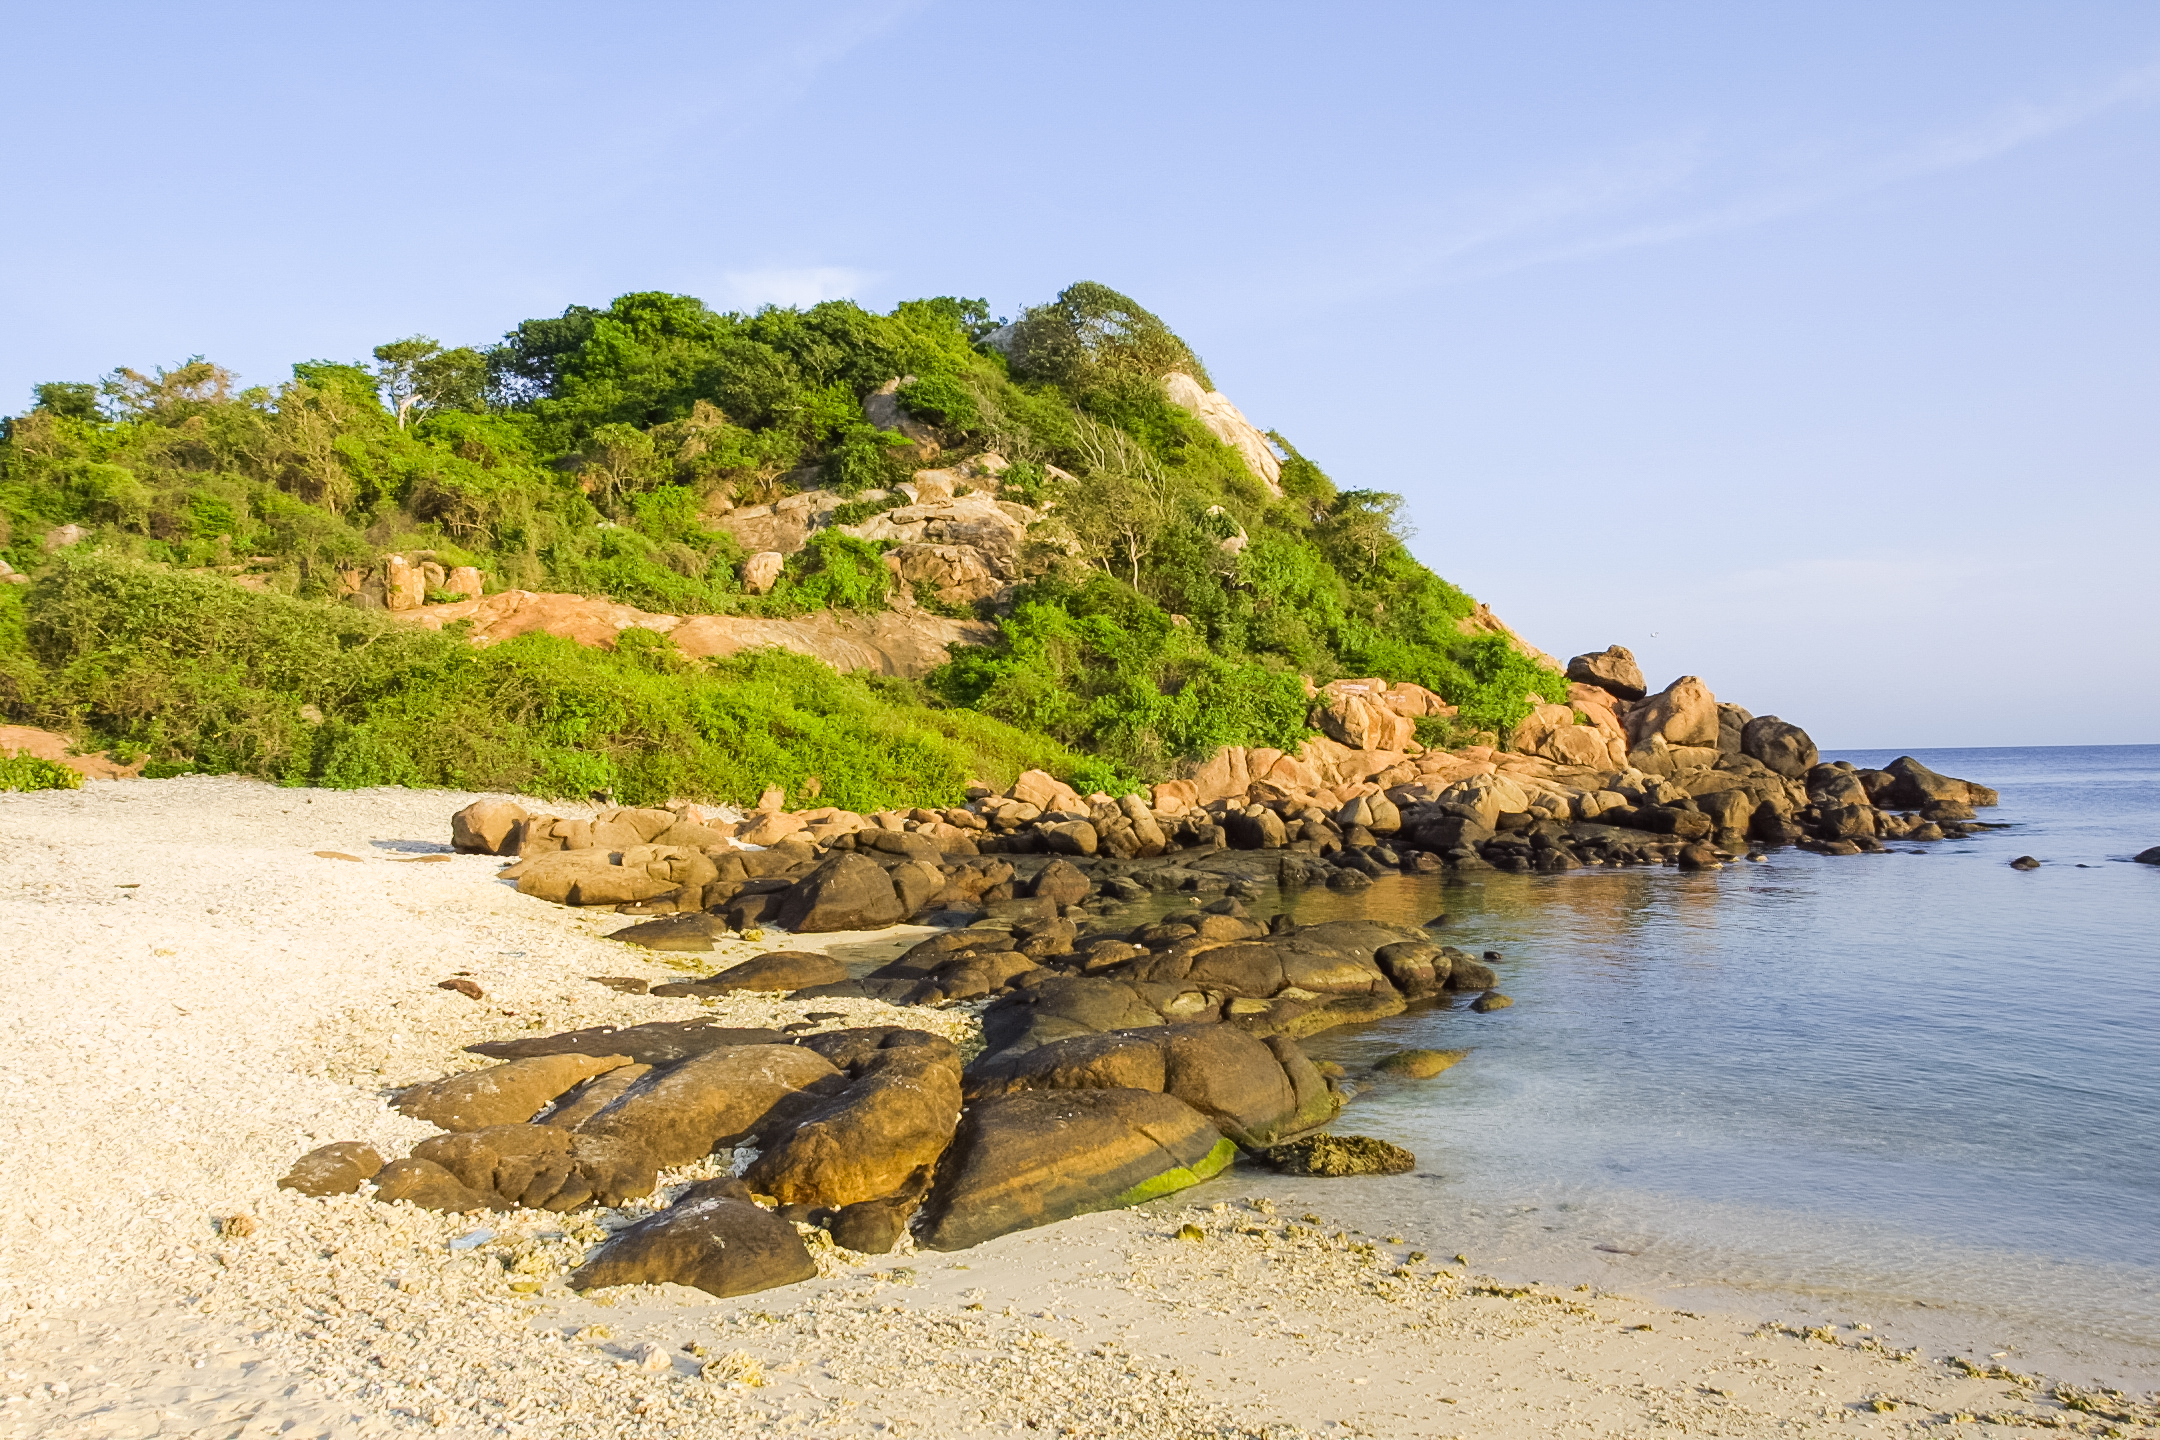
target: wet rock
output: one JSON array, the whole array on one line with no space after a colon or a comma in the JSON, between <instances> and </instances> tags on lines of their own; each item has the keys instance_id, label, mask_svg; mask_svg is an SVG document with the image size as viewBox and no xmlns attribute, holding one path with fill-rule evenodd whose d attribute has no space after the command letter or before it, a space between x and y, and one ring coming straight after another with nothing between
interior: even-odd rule
<instances>
[{"instance_id":1,"label":"wet rock","mask_svg":"<svg viewBox=\"0 0 2160 1440\"><path fill-rule=\"evenodd\" d=\"M397 1097L393 1109L451 1132L465 1132L525 1122L567 1092L591 1078L631 1063L628 1057L618 1054L596 1056L559 1054L513 1061L407 1089Z\"/></svg>"},{"instance_id":2,"label":"wet rock","mask_svg":"<svg viewBox=\"0 0 2160 1440\"><path fill-rule=\"evenodd\" d=\"M1697 843L1684 846L1680 850L1677 862L1681 870L1716 870L1722 868L1722 862L1717 851L1709 845Z\"/></svg>"},{"instance_id":3,"label":"wet rock","mask_svg":"<svg viewBox=\"0 0 2160 1440\"><path fill-rule=\"evenodd\" d=\"M1479 1013L1486 1013L1511 1007L1513 1003L1512 999L1496 990L1487 990L1471 1003L1470 1009Z\"/></svg>"},{"instance_id":4,"label":"wet rock","mask_svg":"<svg viewBox=\"0 0 2160 1440\"><path fill-rule=\"evenodd\" d=\"M1465 1050L1408 1049L1391 1053L1376 1063L1374 1068L1377 1072L1409 1078L1422 1079L1435 1077L1466 1058L1469 1052Z\"/></svg>"},{"instance_id":5,"label":"wet rock","mask_svg":"<svg viewBox=\"0 0 2160 1440\"><path fill-rule=\"evenodd\" d=\"M797 951L777 951L758 956L699 980L655 986L650 993L660 996L689 996L741 992L794 992L813 986L835 985L848 979L845 966L827 955Z\"/></svg>"},{"instance_id":6,"label":"wet rock","mask_svg":"<svg viewBox=\"0 0 2160 1440\"><path fill-rule=\"evenodd\" d=\"M886 928L904 918L907 912L883 866L860 854L840 854L829 860L787 892L779 913L779 925L793 933L818 933Z\"/></svg>"},{"instance_id":7,"label":"wet rock","mask_svg":"<svg viewBox=\"0 0 2160 1440\"><path fill-rule=\"evenodd\" d=\"M643 1078L580 1126L580 1132L611 1137L642 1146L664 1167L681 1165L748 1136L782 1101L814 1089L817 1095L829 1094L844 1087L838 1069L812 1050L790 1045L755 1045L714 1050Z\"/></svg>"},{"instance_id":8,"label":"wet rock","mask_svg":"<svg viewBox=\"0 0 2160 1440\"><path fill-rule=\"evenodd\" d=\"M510 1204L493 1193L480 1191L466 1185L442 1166L424 1159L408 1158L390 1162L374 1176L376 1199L385 1203L407 1201L420 1208L451 1213L508 1209Z\"/></svg>"},{"instance_id":9,"label":"wet rock","mask_svg":"<svg viewBox=\"0 0 2160 1440\"><path fill-rule=\"evenodd\" d=\"M2135 863L2160 865L2160 845L2146 850L2133 857Z\"/></svg>"},{"instance_id":10,"label":"wet rock","mask_svg":"<svg viewBox=\"0 0 2160 1440\"><path fill-rule=\"evenodd\" d=\"M1335 1178L1368 1175L1407 1174L1416 1168L1415 1156L1406 1149L1372 1137L1320 1135L1271 1148L1261 1158L1281 1172L1292 1175Z\"/></svg>"},{"instance_id":11,"label":"wet rock","mask_svg":"<svg viewBox=\"0 0 2160 1440\"><path fill-rule=\"evenodd\" d=\"M1060 908L1086 900L1093 888L1086 873L1064 859L1054 859L1042 868L1031 883L1028 892L1032 896L1048 899Z\"/></svg>"},{"instance_id":12,"label":"wet rock","mask_svg":"<svg viewBox=\"0 0 2160 1440\"><path fill-rule=\"evenodd\" d=\"M385 1167L383 1159L371 1146L361 1142L335 1142L317 1148L300 1157L277 1185L314 1197L355 1193Z\"/></svg>"},{"instance_id":13,"label":"wet rock","mask_svg":"<svg viewBox=\"0 0 2160 1440\"><path fill-rule=\"evenodd\" d=\"M730 1192L731 1181L695 1186L665 1210L622 1231L569 1277L569 1284L580 1292L622 1285L672 1283L694 1287L724 1299L814 1278L818 1269L793 1225Z\"/></svg>"},{"instance_id":14,"label":"wet rock","mask_svg":"<svg viewBox=\"0 0 2160 1440\"><path fill-rule=\"evenodd\" d=\"M1446 947L1450 968L1447 988L1454 991L1486 990L1497 984L1498 974L1490 966L1453 947Z\"/></svg>"},{"instance_id":15,"label":"wet rock","mask_svg":"<svg viewBox=\"0 0 2160 1440\"><path fill-rule=\"evenodd\" d=\"M966 1248L1004 1234L1096 1211L1140 1203L1198 1183L1230 1164L1236 1149L1205 1116L1170 1096L1139 1090L1024 1091L972 1104L940 1169L919 1237L928 1248L947 1251Z\"/></svg>"},{"instance_id":16,"label":"wet rock","mask_svg":"<svg viewBox=\"0 0 2160 1440\"><path fill-rule=\"evenodd\" d=\"M2040 868L2042 863L2038 858L2029 855L2025 855L2016 858L2009 862L2011 868L2027 871Z\"/></svg>"}]
</instances>

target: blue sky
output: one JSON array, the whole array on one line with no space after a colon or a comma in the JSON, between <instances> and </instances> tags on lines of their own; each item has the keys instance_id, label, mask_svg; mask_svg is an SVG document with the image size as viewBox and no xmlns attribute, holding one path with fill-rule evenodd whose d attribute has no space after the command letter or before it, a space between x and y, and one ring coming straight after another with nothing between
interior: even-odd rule
<instances>
[{"instance_id":1,"label":"blue sky","mask_svg":"<svg viewBox=\"0 0 2160 1440\"><path fill-rule=\"evenodd\" d=\"M520 319L642 288L683 290L725 306L962 293L1009 313L1083 277L1107 282L1156 309L1196 347L1230 396L1349 485L1404 492L1417 553L1554 652L1631 644L1656 683L1692 671L1723 696L1847 746L2160 742L2160 6L1910 1L1902 4L1038 5L4 6L10 78L0 97L8 223L0 227L0 410L27 405L30 384L207 355L257 381L414 332L482 344Z\"/></svg>"}]
</instances>

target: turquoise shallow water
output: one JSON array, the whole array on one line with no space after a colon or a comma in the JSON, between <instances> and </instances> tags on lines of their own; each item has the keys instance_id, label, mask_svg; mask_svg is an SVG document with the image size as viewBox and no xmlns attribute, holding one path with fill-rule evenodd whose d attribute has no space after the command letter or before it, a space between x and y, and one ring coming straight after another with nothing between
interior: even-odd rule
<instances>
[{"instance_id":1,"label":"turquoise shallow water","mask_svg":"<svg viewBox=\"0 0 2160 1440\"><path fill-rule=\"evenodd\" d=\"M1626 870L1452 881L1393 878L1358 896L1306 891L1281 900L1303 922L1356 912L1418 924L1445 909L1443 937L1471 950L1498 949L1510 1010L1429 1009L1306 1042L1314 1055L1356 1065L1406 1044L1473 1051L1440 1080L1378 1084L1355 1100L1338 1129L1392 1138L1420 1155L1418 1176L1289 1187L1373 1232L1412 1230L1503 1274L1664 1294L1712 1293L1729 1303L1956 1316L1965 1334L2040 1347L2129 1374L2160 1360L2160 872L2127 859L2160 841L2160 747L1915 751L1937 769L1998 787L2007 831L1879 856L1827 857L1789 851L1713 874ZM1899 752L1845 752L1857 764L1881 764ZM2030 873L2006 863L2029 852L2047 863ZM1250 1173L1209 1187L1252 1190Z\"/></svg>"}]
</instances>

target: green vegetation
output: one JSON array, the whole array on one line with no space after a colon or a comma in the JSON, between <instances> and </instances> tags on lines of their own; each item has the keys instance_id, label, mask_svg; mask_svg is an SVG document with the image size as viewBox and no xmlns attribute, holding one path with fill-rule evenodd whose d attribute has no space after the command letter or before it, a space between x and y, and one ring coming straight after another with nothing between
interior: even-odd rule
<instances>
[{"instance_id":1,"label":"green vegetation","mask_svg":"<svg viewBox=\"0 0 2160 1440\"><path fill-rule=\"evenodd\" d=\"M81 788L82 778L76 771L64 765L35 756L26 751L18 751L11 755L0 754L0 791L31 791Z\"/></svg>"},{"instance_id":2,"label":"green vegetation","mask_svg":"<svg viewBox=\"0 0 2160 1440\"><path fill-rule=\"evenodd\" d=\"M1339 488L1284 440L1281 496L1162 391L1168 369L1209 381L1199 358L1155 315L1106 287L1080 283L1003 332L980 300L907 301L882 316L848 302L724 315L688 297L646 292L520 324L485 350L412 337L376 347L372 362L307 361L279 386L246 388L199 356L173 369L43 385L0 435L0 556L38 583L0 588L0 715L146 751L157 774L193 767L320 784L446 784L647 799L673 794L750 799L768 778L849 806L951 801L963 784L1038 763L1093 784L1131 783L1232 742L1292 747L1308 734L1303 681L1372 674L1427 685L1462 707L1448 738L1511 730L1532 692L1557 683L1498 636L1464 633L1473 602L1408 555L1394 495ZM886 509L928 449L865 418L864 396L895 381L903 411L942 446L939 465L992 449L1009 461L1002 497L1046 509L995 644L962 652L920 687L836 676L813 662L771 655L702 664L634 631L614 653L533 636L483 650L338 603L385 553L427 551L443 566L477 565L490 585L586 593L675 614L880 610L893 599L882 545L820 530L763 596L742 587L743 549L712 517L816 486L839 492L838 524L857 524ZM47 553L45 535L79 525L88 542Z\"/></svg>"}]
</instances>

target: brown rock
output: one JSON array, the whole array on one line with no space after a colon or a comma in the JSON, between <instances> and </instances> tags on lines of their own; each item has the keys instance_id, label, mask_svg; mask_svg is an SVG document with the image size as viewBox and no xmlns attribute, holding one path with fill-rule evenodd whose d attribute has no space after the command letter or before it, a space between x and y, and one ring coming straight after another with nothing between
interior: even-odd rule
<instances>
[{"instance_id":1,"label":"brown rock","mask_svg":"<svg viewBox=\"0 0 2160 1440\"><path fill-rule=\"evenodd\" d=\"M1432 1078L1442 1073L1468 1056L1468 1050L1446 1050L1410 1049L1395 1052L1383 1058L1374 1066L1375 1070L1383 1073L1418 1079Z\"/></svg>"},{"instance_id":2,"label":"brown rock","mask_svg":"<svg viewBox=\"0 0 2160 1440\"><path fill-rule=\"evenodd\" d=\"M1164 1091L1208 1117L1223 1134L1248 1150L1260 1148L1293 1129L1298 1107L1296 1092L1268 1045L1241 1030L1219 1025L1178 1025L1159 1032L1165 1063Z\"/></svg>"},{"instance_id":3,"label":"brown rock","mask_svg":"<svg viewBox=\"0 0 2160 1440\"><path fill-rule=\"evenodd\" d=\"M1087 898L1093 887L1085 872L1064 859L1053 859L1039 871L1029 889L1028 894L1048 899L1061 908L1065 906L1079 903Z\"/></svg>"},{"instance_id":4,"label":"brown rock","mask_svg":"<svg viewBox=\"0 0 2160 1440\"><path fill-rule=\"evenodd\" d=\"M424 1159L409 1158L390 1162L374 1176L375 1199L387 1203L405 1200L420 1208L453 1213L511 1208L498 1195L470 1188L439 1164Z\"/></svg>"},{"instance_id":5,"label":"brown rock","mask_svg":"<svg viewBox=\"0 0 2160 1440\"><path fill-rule=\"evenodd\" d=\"M1653 736L1660 736L1671 747L1702 747L1715 751L1719 738L1719 714L1714 695L1698 677L1684 676L1657 694L1649 696L1629 712L1626 721L1631 749L1648 745Z\"/></svg>"},{"instance_id":6,"label":"brown rock","mask_svg":"<svg viewBox=\"0 0 2160 1440\"><path fill-rule=\"evenodd\" d=\"M905 918L907 913L884 867L860 854L841 854L827 861L787 893L781 907L779 924L794 933L818 933L886 928Z\"/></svg>"},{"instance_id":7,"label":"brown rock","mask_svg":"<svg viewBox=\"0 0 2160 1440\"><path fill-rule=\"evenodd\" d=\"M1140 1090L1026 1091L977 1102L966 1112L951 1150L940 1164L921 1239L932 1250L957 1250L1015 1231L1102 1209L1117 1208L1172 1193L1211 1176L1229 1163L1236 1150L1201 1113L1168 1096Z\"/></svg>"},{"instance_id":8,"label":"brown rock","mask_svg":"<svg viewBox=\"0 0 2160 1440\"><path fill-rule=\"evenodd\" d=\"M1279 1146L1268 1151L1263 1158L1277 1169L1292 1175L1324 1177L1401 1174L1415 1170L1415 1155L1401 1147L1371 1137L1321 1135Z\"/></svg>"},{"instance_id":9,"label":"brown rock","mask_svg":"<svg viewBox=\"0 0 2160 1440\"><path fill-rule=\"evenodd\" d=\"M497 800L480 800L456 812L452 818L452 847L460 852L499 855L515 853L512 840L516 827L528 818L526 810L512 802Z\"/></svg>"},{"instance_id":10,"label":"brown rock","mask_svg":"<svg viewBox=\"0 0 2160 1440\"><path fill-rule=\"evenodd\" d=\"M279 1187L316 1197L354 1193L385 1167L382 1158L372 1147L360 1142L335 1142L317 1148L302 1156L278 1183Z\"/></svg>"},{"instance_id":11,"label":"brown rock","mask_svg":"<svg viewBox=\"0 0 2160 1440\"><path fill-rule=\"evenodd\" d=\"M658 1168L651 1156L638 1145L542 1125L518 1124L432 1138L415 1147L412 1158L439 1165L467 1187L525 1207L564 1211L593 1200L611 1206L651 1192Z\"/></svg>"},{"instance_id":12,"label":"brown rock","mask_svg":"<svg viewBox=\"0 0 2160 1440\"><path fill-rule=\"evenodd\" d=\"M1630 650L1613 644L1607 650L1575 656L1568 663L1565 676L1571 681L1599 688L1628 701L1640 701L1646 696L1646 685L1642 672Z\"/></svg>"},{"instance_id":13,"label":"brown rock","mask_svg":"<svg viewBox=\"0 0 2160 1440\"><path fill-rule=\"evenodd\" d=\"M783 1202L842 1207L888 1195L901 1187L910 1175L933 1165L951 1141L961 1110L959 1056L923 1046L883 1049L847 1089L808 1114L785 1139L763 1151L745 1177L753 1189Z\"/></svg>"},{"instance_id":14,"label":"brown rock","mask_svg":"<svg viewBox=\"0 0 2160 1440\"><path fill-rule=\"evenodd\" d=\"M999 1054L979 1062L966 1076L966 1091L969 1101L1028 1090L1135 1089L1162 1092L1168 1072L1163 1048L1144 1031L1079 1035L1053 1041L1029 1050Z\"/></svg>"},{"instance_id":15,"label":"brown rock","mask_svg":"<svg viewBox=\"0 0 2160 1440\"><path fill-rule=\"evenodd\" d=\"M731 1181L694 1187L665 1210L622 1231L569 1277L570 1286L580 1291L634 1284L681 1283L724 1298L814 1278L818 1270L793 1225L730 1193Z\"/></svg>"},{"instance_id":16,"label":"brown rock","mask_svg":"<svg viewBox=\"0 0 2160 1440\"><path fill-rule=\"evenodd\" d=\"M651 993L664 996L743 992L790 992L812 986L840 983L848 978L844 965L826 955L794 951L780 951L758 956L695 982L657 986Z\"/></svg>"},{"instance_id":17,"label":"brown rock","mask_svg":"<svg viewBox=\"0 0 2160 1440\"><path fill-rule=\"evenodd\" d=\"M790 1045L755 1045L714 1050L645 1077L579 1127L582 1133L610 1136L644 1147L663 1168L684 1164L747 1136L781 1102L817 1086L822 1094L840 1088L839 1071L814 1051Z\"/></svg>"},{"instance_id":18,"label":"brown rock","mask_svg":"<svg viewBox=\"0 0 2160 1440\"><path fill-rule=\"evenodd\" d=\"M595 1077L564 1096L536 1122L556 1128L573 1129L610 1104L640 1079L652 1071L652 1065L628 1064Z\"/></svg>"},{"instance_id":19,"label":"brown rock","mask_svg":"<svg viewBox=\"0 0 2160 1440\"><path fill-rule=\"evenodd\" d=\"M520 1059L407 1089L394 1102L395 1110L454 1133L525 1122L560 1096L586 1080L630 1063L623 1055L590 1056L563 1054L540 1058Z\"/></svg>"},{"instance_id":20,"label":"brown rock","mask_svg":"<svg viewBox=\"0 0 2160 1440\"><path fill-rule=\"evenodd\" d=\"M626 1056L636 1063L655 1066L670 1065L723 1048L785 1044L785 1036L773 1029L722 1027L702 1019L654 1022L630 1027L598 1026L555 1035L476 1043L466 1049L471 1053L501 1059L519 1059L553 1055Z\"/></svg>"},{"instance_id":21,"label":"brown rock","mask_svg":"<svg viewBox=\"0 0 2160 1440\"><path fill-rule=\"evenodd\" d=\"M610 933L607 938L644 947L653 950L684 953L706 953L712 951L715 939L728 933L724 917L700 913L690 913L637 923Z\"/></svg>"},{"instance_id":22,"label":"brown rock","mask_svg":"<svg viewBox=\"0 0 2160 1440\"><path fill-rule=\"evenodd\" d=\"M438 982L437 988L459 993L474 1001L485 998L483 989L475 982L468 978L457 977Z\"/></svg>"}]
</instances>

